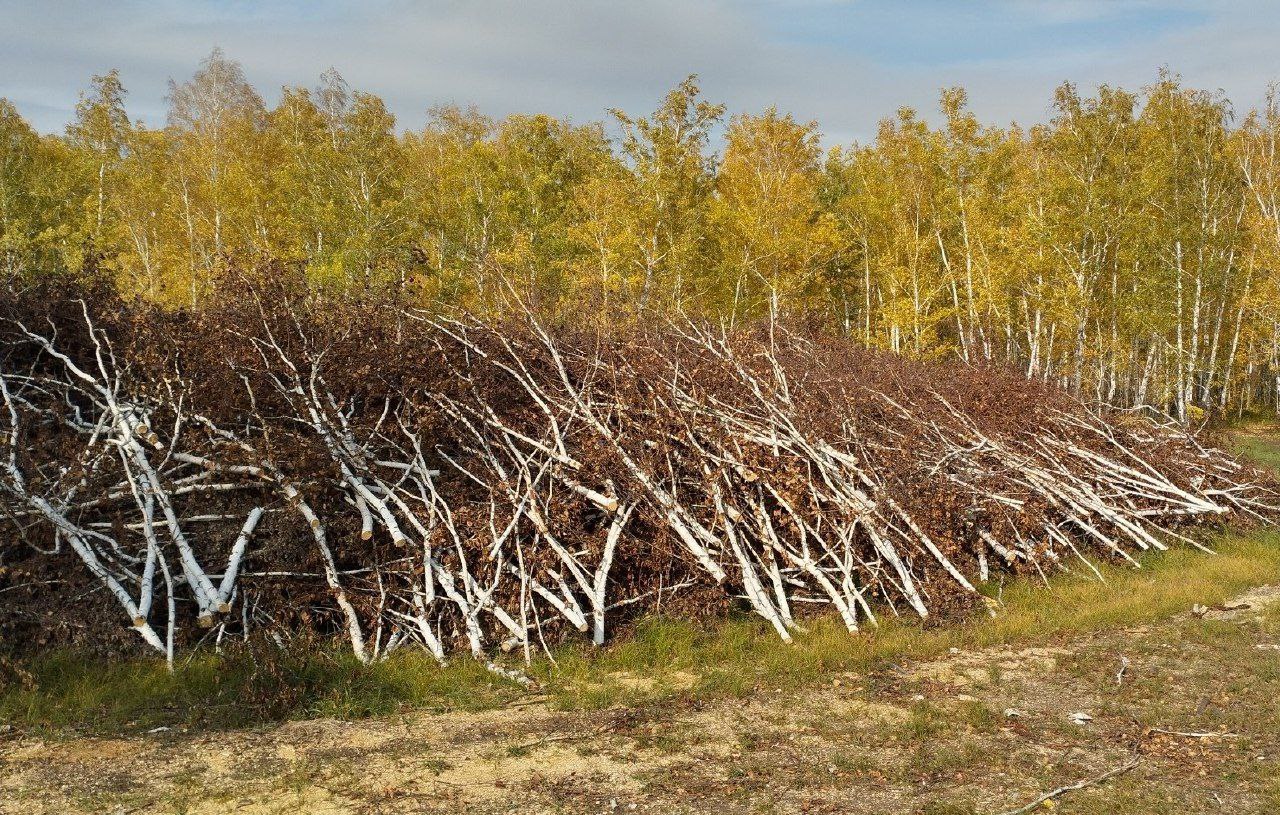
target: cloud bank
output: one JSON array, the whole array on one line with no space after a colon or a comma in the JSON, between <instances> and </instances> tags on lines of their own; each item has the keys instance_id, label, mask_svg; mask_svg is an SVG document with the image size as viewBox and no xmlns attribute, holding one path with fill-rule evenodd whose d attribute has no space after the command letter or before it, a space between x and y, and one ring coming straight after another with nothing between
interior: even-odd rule
<instances>
[{"instance_id":1,"label":"cloud bank","mask_svg":"<svg viewBox=\"0 0 1280 815\"><path fill-rule=\"evenodd\" d=\"M973 109L986 121L1032 123L1049 117L1052 88L1067 79L1087 88L1103 82L1135 88L1150 82L1161 65L1171 67L1193 86L1224 90L1242 111L1257 103L1280 71L1273 55L1280 27L1280 5L1260 0L1185 2L1098 0L974 2L841 0L688 0L507 2L497 0L261 2L198 0L95 2L68 0L41 3L0 0L0 89L37 128L50 133L63 129L90 75L118 67L130 92L130 114L153 124L163 123L167 79L185 79L215 44L240 63L270 104L284 85L314 85L324 69L336 66L354 87L382 95L404 128L420 127L430 106L443 103L475 104L488 114L541 111L585 121L603 118L610 106L637 112L649 111L665 91L689 73L699 73L707 95L737 111L756 111L770 105L820 122L829 143L870 138L878 120L905 104L931 114L939 88L960 83L969 89Z\"/></svg>"}]
</instances>

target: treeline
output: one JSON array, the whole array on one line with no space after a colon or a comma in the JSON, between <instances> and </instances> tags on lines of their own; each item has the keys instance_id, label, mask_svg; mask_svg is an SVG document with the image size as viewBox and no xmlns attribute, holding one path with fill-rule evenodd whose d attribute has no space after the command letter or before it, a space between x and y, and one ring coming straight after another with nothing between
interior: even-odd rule
<instances>
[{"instance_id":1,"label":"treeline","mask_svg":"<svg viewBox=\"0 0 1280 815\"><path fill-rule=\"evenodd\" d=\"M576 124L544 115L515 115L496 121L467 108L436 107L421 130L402 133L378 96L353 90L332 70L315 89L288 88L269 110L237 65L215 49L188 82L170 84L168 125L157 129L129 121L117 72L93 78L64 136L40 136L8 101L0 100L0 265L14 277L93 273L110 276L124 292L176 307L201 302L228 268L300 267L317 288L395 285L417 302L481 311L515 293L549 316L619 322L678 311L733 323L752 321L774 309L815 317L866 344L916 357L997 362L1113 405L1153 404L1186 418L1201 410L1276 408L1280 379L1280 155L1280 101L1238 118L1222 94L1188 88L1166 71L1139 94L1105 86L1089 97L1067 83L1056 90L1050 122L1027 129L983 124L968 109L962 88L941 93L942 126L932 127L907 108L882 123L872 144L823 149L817 127L772 110L729 117L688 78L645 117L613 111L611 123Z\"/></svg>"}]
</instances>

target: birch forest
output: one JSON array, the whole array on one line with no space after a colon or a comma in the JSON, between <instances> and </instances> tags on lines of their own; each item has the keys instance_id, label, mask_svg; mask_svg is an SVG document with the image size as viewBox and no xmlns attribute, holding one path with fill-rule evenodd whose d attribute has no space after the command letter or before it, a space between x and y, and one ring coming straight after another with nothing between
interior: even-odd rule
<instances>
[{"instance_id":1,"label":"birch forest","mask_svg":"<svg viewBox=\"0 0 1280 815\"><path fill-rule=\"evenodd\" d=\"M544 315L614 325L675 313L742 325L775 311L814 320L867 346L917 358L993 362L1064 386L1085 400L1119 406L1150 405L1186 421L1208 412L1271 411L1278 405L1280 341L1280 101L1272 94L1260 109L1239 112L1220 94L1185 86L1166 71L1143 89L1058 87L1047 123L1026 127L980 122L968 109L962 87L942 91L938 127L906 108L882 122L870 143L825 146L818 126L776 110L733 114L704 97L694 76L672 89L651 114L611 111L604 122L577 123L539 114L493 119L467 107L435 107L421 129L402 131L377 95L353 89L332 69L313 87L285 87L278 105L268 109L237 63L215 49L186 81L170 83L166 127L130 122L122 80L114 71L92 78L64 135L39 135L12 104L0 99L0 264L11 278L105 275L125 294L172 308L200 303L226 268L297 267L316 288L391 287L429 310L492 310L514 289Z\"/></svg>"}]
</instances>

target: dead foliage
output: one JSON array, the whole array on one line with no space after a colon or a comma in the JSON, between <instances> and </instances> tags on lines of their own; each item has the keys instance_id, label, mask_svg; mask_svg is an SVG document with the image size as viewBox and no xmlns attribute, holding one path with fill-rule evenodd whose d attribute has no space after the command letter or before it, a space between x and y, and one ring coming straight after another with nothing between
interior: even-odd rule
<instances>
[{"instance_id":1,"label":"dead foliage","mask_svg":"<svg viewBox=\"0 0 1280 815\"><path fill-rule=\"evenodd\" d=\"M696 617L747 606L788 639L813 612L836 612L852 632L885 614L923 616L988 603L978 589L995 574L1093 568L1091 559L1133 559L1141 550L1196 543L1191 527L1274 515L1272 482L1177 426L1136 415L1100 416L1056 389L999 370L913 362L782 321L732 332L686 320L612 333L545 324L519 308L504 322L427 313L385 296L317 295L281 275L273 282L227 279L201 311L171 312L120 300L108 290L9 290L1 303L0 505L13 533L0 544L1 625L9 638L35 646L69 642L113 649L141 642L168 656L205 638L341 636L364 661L412 644L441 658L460 649L488 662L496 650L529 653L570 636L604 642L610 630L654 609Z\"/></svg>"}]
</instances>

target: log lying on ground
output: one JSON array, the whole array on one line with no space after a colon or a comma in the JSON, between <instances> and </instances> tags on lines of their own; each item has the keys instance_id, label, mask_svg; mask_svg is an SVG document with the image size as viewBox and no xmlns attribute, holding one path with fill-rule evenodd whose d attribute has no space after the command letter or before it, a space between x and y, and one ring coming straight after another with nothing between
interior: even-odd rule
<instances>
[{"instance_id":1,"label":"log lying on ground","mask_svg":"<svg viewBox=\"0 0 1280 815\"><path fill-rule=\"evenodd\" d=\"M1199 546L1191 526L1275 517L1272 482L1169 422L1093 413L1055 389L991 370L910 362L777 324L730 334L689 320L611 334L547 328L529 313L501 322L433 315L393 303L342 301L244 285L195 314L167 314L124 304L10 293L3 324L0 503L16 535L0 545L0 562L31 580L30 601L55 602L112 645L111 613L167 658L207 637L314 634L344 636L357 657L368 662L412 644L443 660L458 650L488 662L497 650L530 654L568 636L604 643L613 629L658 606L692 616L743 604L789 640L807 615L833 611L852 633L888 614L918 616L978 604L980 584L1000 573L1094 570L1096 560L1137 561L1137 553L1174 544Z\"/></svg>"}]
</instances>

